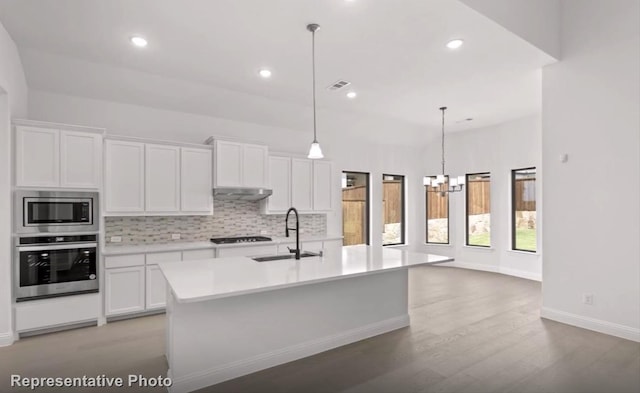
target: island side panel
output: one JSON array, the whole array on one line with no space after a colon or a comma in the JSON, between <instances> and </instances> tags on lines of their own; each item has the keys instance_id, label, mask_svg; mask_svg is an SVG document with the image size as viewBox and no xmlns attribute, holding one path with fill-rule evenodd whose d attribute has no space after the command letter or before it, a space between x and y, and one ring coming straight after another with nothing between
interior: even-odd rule
<instances>
[{"instance_id":1,"label":"island side panel","mask_svg":"<svg viewBox=\"0 0 640 393\"><path fill-rule=\"evenodd\" d=\"M187 392L270 367L331 349L409 325L408 304L408 275L407 268L362 276L251 294L191 303L178 303L171 297L170 312L167 316L169 373L173 380L172 392Z\"/></svg>"}]
</instances>

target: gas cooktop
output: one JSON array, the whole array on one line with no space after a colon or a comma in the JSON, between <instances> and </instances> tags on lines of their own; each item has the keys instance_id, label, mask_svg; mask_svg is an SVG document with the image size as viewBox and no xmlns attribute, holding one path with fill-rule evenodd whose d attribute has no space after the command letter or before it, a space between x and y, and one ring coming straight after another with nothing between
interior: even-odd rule
<instances>
[{"instance_id":1,"label":"gas cooktop","mask_svg":"<svg viewBox=\"0 0 640 393\"><path fill-rule=\"evenodd\" d=\"M262 236L244 236L240 237L235 237L215 238L211 238L210 241L216 244L223 244L244 243L250 243L264 241L271 241L272 239L268 237Z\"/></svg>"}]
</instances>

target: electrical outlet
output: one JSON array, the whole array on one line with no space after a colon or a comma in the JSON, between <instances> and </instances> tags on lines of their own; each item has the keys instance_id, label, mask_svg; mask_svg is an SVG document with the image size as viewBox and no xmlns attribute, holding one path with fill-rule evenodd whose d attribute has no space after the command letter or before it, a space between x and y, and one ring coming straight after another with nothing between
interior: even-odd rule
<instances>
[{"instance_id":1,"label":"electrical outlet","mask_svg":"<svg viewBox=\"0 0 640 393\"><path fill-rule=\"evenodd\" d=\"M173 240L177 240L181 239L181 234L177 233L173 233L175 234L171 234L171 239Z\"/></svg>"},{"instance_id":2,"label":"electrical outlet","mask_svg":"<svg viewBox=\"0 0 640 393\"><path fill-rule=\"evenodd\" d=\"M594 303L593 294L590 294L587 293L583 294L583 303L587 305L593 305Z\"/></svg>"},{"instance_id":3,"label":"electrical outlet","mask_svg":"<svg viewBox=\"0 0 640 393\"><path fill-rule=\"evenodd\" d=\"M267 235L268 233L268 231L263 229L263 230L260 231L260 235Z\"/></svg>"},{"instance_id":4,"label":"electrical outlet","mask_svg":"<svg viewBox=\"0 0 640 393\"><path fill-rule=\"evenodd\" d=\"M122 237L120 236L111 236L110 238L110 242L115 243L120 243L122 241Z\"/></svg>"}]
</instances>

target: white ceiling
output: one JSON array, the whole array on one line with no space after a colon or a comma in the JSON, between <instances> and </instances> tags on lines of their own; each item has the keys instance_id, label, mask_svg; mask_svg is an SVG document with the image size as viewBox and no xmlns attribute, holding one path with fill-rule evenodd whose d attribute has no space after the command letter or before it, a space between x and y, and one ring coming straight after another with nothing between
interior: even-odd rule
<instances>
[{"instance_id":1,"label":"white ceiling","mask_svg":"<svg viewBox=\"0 0 640 393\"><path fill-rule=\"evenodd\" d=\"M310 34L304 27L312 21L322 25L316 37L316 51L320 109L360 116L382 116L437 129L440 121L438 106L449 105L448 130L474 128L502 122L540 112L540 67L553 61L548 55L457 1L451 0L184 0L59 0L46 2L37 0L0 0L0 20L19 47L30 88L123 102L306 130L311 102ZM354 100L347 99L342 92L332 92L323 88L339 79L349 80L359 96ZM149 46L142 50L132 47L127 39L134 34L141 34L149 40ZM466 41L461 50L451 51L444 46L449 39L461 37ZM274 71L271 80L261 80L256 73L263 66ZM456 123L467 117L475 118L473 122Z\"/></svg>"}]
</instances>

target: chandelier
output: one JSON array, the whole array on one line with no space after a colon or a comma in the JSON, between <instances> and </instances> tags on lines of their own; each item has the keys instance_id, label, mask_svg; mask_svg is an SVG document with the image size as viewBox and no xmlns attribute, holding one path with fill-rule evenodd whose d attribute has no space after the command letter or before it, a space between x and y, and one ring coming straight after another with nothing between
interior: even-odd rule
<instances>
[{"instance_id":1,"label":"chandelier","mask_svg":"<svg viewBox=\"0 0 640 393\"><path fill-rule=\"evenodd\" d=\"M448 107L439 107L442 113L441 156L441 166L442 170L440 174L434 177L424 177L423 182L429 192L439 193L442 197L449 193L462 191L465 181L465 176L454 177L450 179L445 173L445 137L444 133L445 121L445 112Z\"/></svg>"}]
</instances>

